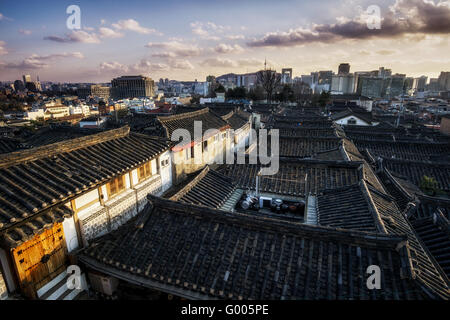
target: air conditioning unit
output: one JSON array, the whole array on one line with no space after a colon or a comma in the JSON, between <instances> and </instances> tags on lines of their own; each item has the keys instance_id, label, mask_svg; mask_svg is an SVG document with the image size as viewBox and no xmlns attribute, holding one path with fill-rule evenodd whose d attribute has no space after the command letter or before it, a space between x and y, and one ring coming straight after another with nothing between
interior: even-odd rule
<instances>
[{"instance_id":1,"label":"air conditioning unit","mask_svg":"<svg viewBox=\"0 0 450 320\"><path fill-rule=\"evenodd\" d=\"M113 277L89 272L88 275L92 288L96 291L111 296L116 290L119 283L119 280Z\"/></svg>"}]
</instances>

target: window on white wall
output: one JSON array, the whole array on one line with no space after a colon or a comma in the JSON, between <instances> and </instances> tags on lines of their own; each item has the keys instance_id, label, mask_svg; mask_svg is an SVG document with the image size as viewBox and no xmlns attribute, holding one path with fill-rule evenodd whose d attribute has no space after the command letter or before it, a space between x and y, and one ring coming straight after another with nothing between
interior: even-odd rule
<instances>
[{"instance_id":1,"label":"window on white wall","mask_svg":"<svg viewBox=\"0 0 450 320\"><path fill-rule=\"evenodd\" d=\"M356 125L357 122L356 119L352 118L348 120L347 123L349 125Z\"/></svg>"}]
</instances>

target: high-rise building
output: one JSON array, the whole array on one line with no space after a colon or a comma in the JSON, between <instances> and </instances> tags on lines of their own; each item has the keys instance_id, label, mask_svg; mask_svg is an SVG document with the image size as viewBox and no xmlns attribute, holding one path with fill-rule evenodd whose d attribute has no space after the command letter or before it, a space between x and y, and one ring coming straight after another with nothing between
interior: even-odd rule
<instances>
[{"instance_id":1,"label":"high-rise building","mask_svg":"<svg viewBox=\"0 0 450 320\"><path fill-rule=\"evenodd\" d=\"M388 83L387 88L385 95L391 98L401 96L404 92L404 87L405 77L401 75L397 75L390 78L384 79L386 80L384 81Z\"/></svg>"},{"instance_id":2,"label":"high-rise building","mask_svg":"<svg viewBox=\"0 0 450 320\"><path fill-rule=\"evenodd\" d=\"M362 76L358 77L357 89L357 93L362 96L365 96L371 98L380 98L384 95L383 94L384 79L380 78L370 77L365 76Z\"/></svg>"},{"instance_id":3,"label":"high-rise building","mask_svg":"<svg viewBox=\"0 0 450 320\"><path fill-rule=\"evenodd\" d=\"M104 101L108 101L108 100L110 97L110 87L103 86L99 85L91 85L91 94L92 96L100 98L104 100Z\"/></svg>"},{"instance_id":4,"label":"high-rise building","mask_svg":"<svg viewBox=\"0 0 450 320\"><path fill-rule=\"evenodd\" d=\"M23 80L25 87L27 83L30 82L31 82L31 76L29 75L23 75Z\"/></svg>"},{"instance_id":5,"label":"high-rise building","mask_svg":"<svg viewBox=\"0 0 450 320\"><path fill-rule=\"evenodd\" d=\"M348 63L341 63L339 66L338 70L338 74L349 74L350 72L350 64Z\"/></svg>"},{"instance_id":6,"label":"high-rise building","mask_svg":"<svg viewBox=\"0 0 450 320\"><path fill-rule=\"evenodd\" d=\"M418 78L414 78L413 85L413 89L417 92L423 92L425 89L427 83L428 77L424 76L422 76Z\"/></svg>"},{"instance_id":7,"label":"high-rise building","mask_svg":"<svg viewBox=\"0 0 450 320\"><path fill-rule=\"evenodd\" d=\"M406 92L410 92L408 91L412 90L414 82L414 78L410 77L406 77L408 78L405 78L404 87L404 91Z\"/></svg>"},{"instance_id":8,"label":"high-rise building","mask_svg":"<svg viewBox=\"0 0 450 320\"><path fill-rule=\"evenodd\" d=\"M14 83L14 87L16 91L22 91L26 88L25 87L22 81L20 80L16 80Z\"/></svg>"},{"instance_id":9,"label":"high-rise building","mask_svg":"<svg viewBox=\"0 0 450 320\"><path fill-rule=\"evenodd\" d=\"M439 89L439 90L444 91L449 91L450 89L450 72L441 72L441 73L438 79Z\"/></svg>"},{"instance_id":10,"label":"high-rise building","mask_svg":"<svg viewBox=\"0 0 450 320\"><path fill-rule=\"evenodd\" d=\"M154 82L151 78L140 75L138 76L124 76L116 78L111 81L112 89L111 88L113 98L116 99L138 98L151 97L154 95Z\"/></svg>"},{"instance_id":11,"label":"high-rise building","mask_svg":"<svg viewBox=\"0 0 450 320\"><path fill-rule=\"evenodd\" d=\"M313 83L313 76L311 75L301 75L301 82L302 82L309 85L311 87Z\"/></svg>"},{"instance_id":12,"label":"high-rise building","mask_svg":"<svg viewBox=\"0 0 450 320\"><path fill-rule=\"evenodd\" d=\"M392 73L391 69L385 69L384 67L380 67L378 71L378 76L379 78L383 78L383 79L391 77Z\"/></svg>"},{"instance_id":13,"label":"high-rise building","mask_svg":"<svg viewBox=\"0 0 450 320\"><path fill-rule=\"evenodd\" d=\"M293 75L293 69L291 68L283 68L281 74L281 83L284 84L292 83Z\"/></svg>"},{"instance_id":14,"label":"high-rise building","mask_svg":"<svg viewBox=\"0 0 450 320\"><path fill-rule=\"evenodd\" d=\"M327 84L331 85L332 77L333 75L333 71L319 71L318 80L318 84Z\"/></svg>"},{"instance_id":15,"label":"high-rise building","mask_svg":"<svg viewBox=\"0 0 450 320\"><path fill-rule=\"evenodd\" d=\"M331 88L331 92L334 94L350 94L354 92L355 90L355 78L353 74L349 74L341 73L337 75L333 75L332 79Z\"/></svg>"}]
</instances>

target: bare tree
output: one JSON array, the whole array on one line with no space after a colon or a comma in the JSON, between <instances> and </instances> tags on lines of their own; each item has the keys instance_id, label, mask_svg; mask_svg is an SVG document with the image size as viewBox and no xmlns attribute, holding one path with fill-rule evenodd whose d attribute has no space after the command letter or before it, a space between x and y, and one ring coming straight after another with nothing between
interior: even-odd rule
<instances>
[{"instance_id":1,"label":"bare tree","mask_svg":"<svg viewBox=\"0 0 450 320\"><path fill-rule=\"evenodd\" d=\"M266 93L268 102L269 103L272 101L272 97L274 92L276 88L280 84L281 80L281 75L276 72L275 70L269 70L271 69L267 70L262 70L258 72L257 73L257 80L258 84L262 86L262 87Z\"/></svg>"}]
</instances>

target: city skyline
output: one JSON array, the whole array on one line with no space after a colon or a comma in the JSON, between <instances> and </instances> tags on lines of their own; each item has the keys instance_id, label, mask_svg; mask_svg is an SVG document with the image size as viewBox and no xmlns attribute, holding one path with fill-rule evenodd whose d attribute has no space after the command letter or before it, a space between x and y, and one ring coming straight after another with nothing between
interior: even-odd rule
<instances>
[{"instance_id":1,"label":"city skyline","mask_svg":"<svg viewBox=\"0 0 450 320\"><path fill-rule=\"evenodd\" d=\"M207 75L254 72L262 68L266 59L269 67L276 69L293 68L295 76L321 70L336 70L341 62L351 63L351 72L375 70L382 66L413 77L426 76L437 79L441 71L449 70L450 1L388 0L377 1L381 14L381 28L372 30L367 27L368 19L366 9L373 5L373 1L358 0L326 1L319 3L308 1L259 2L257 7L253 1L219 3L170 1L162 3L133 0L125 3L107 1L86 2L44 1L36 3L2 3L0 11L0 27L3 31L0 40L0 82L21 79L22 74L39 75L41 81L68 82L109 82L112 78L123 75L142 74L157 80L162 77L184 81L204 80ZM67 6L77 4L81 10L81 30L69 30L66 25Z\"/></svg>"}]
</instances>

